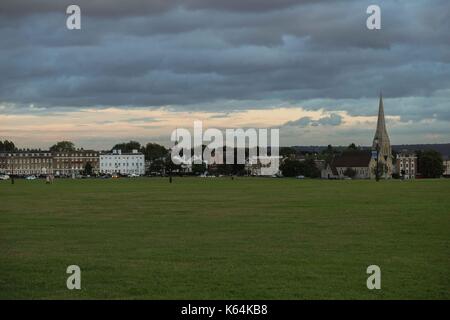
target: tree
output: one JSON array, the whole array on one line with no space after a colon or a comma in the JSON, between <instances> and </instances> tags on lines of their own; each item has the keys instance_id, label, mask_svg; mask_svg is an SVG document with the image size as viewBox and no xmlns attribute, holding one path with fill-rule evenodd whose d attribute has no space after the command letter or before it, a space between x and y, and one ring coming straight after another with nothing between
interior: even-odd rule
<instances>
[{"instance_id":1,"label":"tree","mask_svg":"<svg viewBox=\"0 0 450 320\"><path fill-rule=\"evenodd\" d=\"M92 167L91 163L89 162L87 162L84 169L84 174L87 175L92 175L93 168Z\"/></svg>"},{"instance_id":2,"label":"tree","mask_svg":"<svg viewBox=\"0 0 450 320\"><path fill-rule=\"evenodd\" d=\"M354 178L356 175L356 171L352 168L348 167L347 169L346 167L346 171L345 169L344 175L350 178Z\"/></svg>"},{"instance_id":3,"label":"tree","mask_svg":"<svg viewBox=\"0 0 450 320\"><path fill-rule=\"evenodd\" d=\"M281 173L282 171L283 176L288 177L293 177L301 175L311 178L315 178L320 177L320 171L316 166L313 158L308 158L305 160L301 161L293 159L288 159L284 160L280 167Z\"/></svg>"},{"instance_id":4,"label":"tree","mask_svg":"<svg viewBox=\"0 0 450 320\"><path fill-rule=\"evenodd\" d=\"M134 150L141 150L141 146L139 142L135 141L128 141L130 142L120 143L113 146L112 150L120 150L125 153L129 153L133 151Z\"/></svg>"},{"instance_id":5,"label":"tree","mask_svg":"<svg viewBox=\"0 0 450 320\"><path fill-rule=\"evenodd\" d=\"M396 160L398 156L398 152L394 149L391 150L392 154L392 159L393 163L396 163Z\"/></svg>"},{"instance_id":6,"label":"tree","mask_svg":"<svg viewBox=\"0 0 450 320\"><path fill-rule=\"evenodd\" d=\"M358 150L357 145L356 147L355 143L351 143L347 148L349 150Z\"/></svg>"},{"instance_id":7,"label":"tree","mask_svg":"<svg viewBox=\"0 0 450 320\"><path fill-rule=\"evenodd\" d=\"M427 150L417 153L418 159L418 171L423 177L428 178L437 178L441 177L444 171L443 159L440 153L434 150Z\"/></svg>"},{"instance_id":8,"label":"tree","mask_svg":"<svg viewBox=\"0 0 450 320\"><path fill-rule=\"evenodd\" d=\"M285 177L294 177L300 175L301 167L301 162L297 160L293 159L285 159L280 166L280 170Z\"/></svg>"},{"instance_id":9,"label":"tree","mask_svg":"<svg viewBox=\"0 0 450 320\"><path fill-rule=\"evenodd\" d=\"M3 143L0 139L0 152L12 152L17 150L17 149L12 141L4 140Z\"/></svg>"},{"instance_id":10,"label":"tree","mask_svg":"<svg viewBox=\"0 0 450 320\"><path fill-rule=\"evenodd\" d=\"M325 160L325 162L330 165L335 155L336 154L340 153L332 147L333 146L329 144L326 149L323 149L320 154L318 158L321 159Z\"/></svg>"},{"instance_id":11,"label":"tree","mask_svg":"<svg viewBox=\"0 0 450 320\"><path fill-rule=\"evenodd\" d=\"M150 165L147 174L158 173L162 175L164 173L165 167L165 158L161 158L150 161Z\"/></svg>"},{"instance_id":12,"label":"tree","mask_svg":"<svg viewBox=\"0 0 450 320\"><path fill-rule=\"evenodd\" d=\"M302 165L301 170L301 174L307 177L312 178L316 178L320 177L320 171L317 167L315 162L313 158L307 158L306 160L301 162Z\"/></svg>"},{"instance_id":13,"label":"tree","mask_svg":"<svg viewBox=\"0 0 450 320\"><path fill-rule=\"evenodd\" d=\"M202 164L192 164L192 173L195 175L200 175L206 172L207 168L206 169L206 164L202 162Z\"/></svg>"},{"instance_id":14,"label":"tree","mask_svg":"<svg viewBox=\"0 0 450 320\"><path fill-rule=\"evenodd\" d=\"M378 179L379 178L383 178L388 171L388 169L387 165L383 162L379 161L378 164L373 167L372 172L375 177L377 176L378 173ZM378 168L378 172L377 171L377 166Z\"/></svg>"},{"instance_id":15,"label":"tree","mask_svg":"<svg viewBox=\"0 0 450 320\"><path fill-rule=\"evenodd\" d=\"M166 174L169 173L170 176L172 173L178 171L179 173L181 169L181 165L175 164L172 160L170 155L167 155L165 159L164 166Z\"/></svg>"},{"instance_id":16,"label":"tree","mask_svg":"<svg viewBox=\"0 0 450 320\"><path fill-rule=\"evenodd\" d=\"M50 151L55 152L60 152L75 151L75 146L73 142L67 141L62 141L58 142L50 147Z\"/></svg>"},{"instance_id":17,"label":"tree","mask_svg":"<svg viewBox=\"0 0 450 320\"><path fill-rule=\"evenodd\" d=\"M147 143L147 145L146 146L142 148L142 150L145 156L145 159L149 161L153 161L156 159L160 159L166 157L168 153L168 151L164 146L154 143Z\"/></svg>"},{"instance_id":18,"label":"tree","mask_svg":"<svg viewBox=\"0 0 450 320\"><path fill-rule=\"evenodd\" d=\"M233 157L230 163L227 162L227 148L225 145L222 149L222 164L218 164L214 165L214 174L225 175L246 175L245 167L245 163L237 163L238 157L238 148L233 148ZM248 157L248 149L244 150L246 159Z\"/></svg>"},{"instance_id":19,"label":"tree","mask_svg":"<svg viewBox=\"0 0 450 320\"><path fill-rule=\"evenodd\" d=\"M279 155L283 158L289 157L293 155L296 155L296 150L294 148L290 147L280 147L279 151Z\"/></svg>"}]
</instances>

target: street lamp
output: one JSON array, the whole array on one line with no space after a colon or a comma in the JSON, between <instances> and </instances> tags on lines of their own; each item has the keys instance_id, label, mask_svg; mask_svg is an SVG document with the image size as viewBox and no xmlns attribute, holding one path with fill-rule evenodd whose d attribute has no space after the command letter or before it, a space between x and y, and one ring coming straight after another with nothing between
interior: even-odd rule
<instances>
[{"instance_id":1,"label":"street lamp","mask_svg":"<svg viewBox=\"0 0 450 320\"><path fill-rule=\"evenodd\" d=\"M376 181L378 182L380 180L379 173L379 150L380 152L379 141L377 137L374 141L375 142L376 152Z\"/></svg>"}]
</instances>

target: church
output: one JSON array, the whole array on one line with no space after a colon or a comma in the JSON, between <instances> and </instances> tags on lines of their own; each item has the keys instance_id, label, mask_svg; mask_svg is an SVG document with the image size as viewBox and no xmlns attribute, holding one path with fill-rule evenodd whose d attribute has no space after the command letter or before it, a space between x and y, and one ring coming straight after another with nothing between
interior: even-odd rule
<instances>
[{"instance_id":1,"label":"church","mask_svg":"<svg viewBox=\"0 0 450 320\"><path fill-rule=\"evenodd\" d=\"M393 162L392 151L389 137L387 132L385 120L383 99L380 94L378 113L378 117L376 131L374 136L371 150L348 150L339 155L335 156L332 160L321 173L321 177L325 179L343 179L347 177L358 179L376 179L377 177L381 179L388 179L392 177L394 167Z\"/></svg>"},{"instance_id":2,"label":"church","mask_svg":"<svg viewBox=\"0 0 450 320\"><path fill-rule=\"evenodd\" d=\"M393 162L392 151L389 137L387 132L385 120L383 100L380 94L379 108L378 115L377 126L372 146L372 154L370 166L371 178L376 178L378 173L378 177L386 179L392 177L393 169ZM377 168L377 162L378 164L378 171Z\"/></svg>"}]
</instances>

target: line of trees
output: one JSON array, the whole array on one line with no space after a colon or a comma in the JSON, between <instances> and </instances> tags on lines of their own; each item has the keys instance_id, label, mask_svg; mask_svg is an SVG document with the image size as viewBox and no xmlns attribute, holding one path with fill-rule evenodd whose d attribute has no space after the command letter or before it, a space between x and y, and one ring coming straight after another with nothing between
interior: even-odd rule
<instances>
[{"instance_id":1,"label":"line of trees","mask_svg":"<svg viewBox=\"0 0 450 320\"><path fill-rule=\"evenodd\" d=\"M6 140L2 141L0 139L0 152L12 152L17 150L14 143L11 141Z\"/></svg>"},{"instance_id":2,"label":"line of trees","mask_svg":"<svg viewBox=\"0 0 450 320\"><path fill-rule=\"evenodd\" d=\"M285 177L291 177L302 176L312 178L316 178L320 177L320 171L317 167L313 158L308 158L302 161L294 159L288 158L282 162L280 166L280 170Z\"/></svg>"}]
</instances>

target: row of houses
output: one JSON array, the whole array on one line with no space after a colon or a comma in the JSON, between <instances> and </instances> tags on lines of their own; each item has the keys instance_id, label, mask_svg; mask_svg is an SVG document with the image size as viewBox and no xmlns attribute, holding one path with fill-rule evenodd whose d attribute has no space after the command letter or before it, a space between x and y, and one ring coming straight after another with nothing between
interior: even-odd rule
<instances>
[{"instance_id":1,"label":"row of houses","mask_svg":"<svg viewBox=\"0 0 450 320\"><path fill-rule=\"evenodd\" d=\"M71 176L80 174L84 172L87 164L91 166L93 174L103 174L144 175L148 169L150 162L145 160L144 155L136 150L129 153L124 153L119 150L114 150L110 152L101 152L90 150L79 150L71 152L27 151L0 153L0 174L19 175L42 175ZM321 179L342 179L350 176L356 179L370 179L375 178L376 159L372 151L362 150L350 150L334 157L330 163L326 163L325 160L315 160L316 167L321 171ZM280 157L272 157L252 157L246 160L245 169L247 174L257 176L270 176L280 174L278 166L284 159ZM414 179L417 175L417 156L413 153L404 150L396 156L393 166L388 174L395 174L404 179ZM450 176L450 159L444 159L444 165L445 169L444 176ZM192 165L185 164L181 166L181 171L188 174L192 172ZM299 161L305 160L305 157L300 157Z\"/></svg>"},{"instance_id":2,"label":"row of houses","mask_svg":"<svg viewBox=\"0 0 450 320\"><path fill-rule=\"evenodd\" d=\"M77 150L75 151L56 152L44 151L26 151L8 152L0 153L0 174L17 175L42 175L71 176L80 174L84 172L88 163L92 169L92 173L97 174L130 174L143 175L145 172L145 162L144 155L136 150L130 153L123 153L119 150L114 150L111 152L100 152L92 150Z\"/></svg>"}]
</instances>

